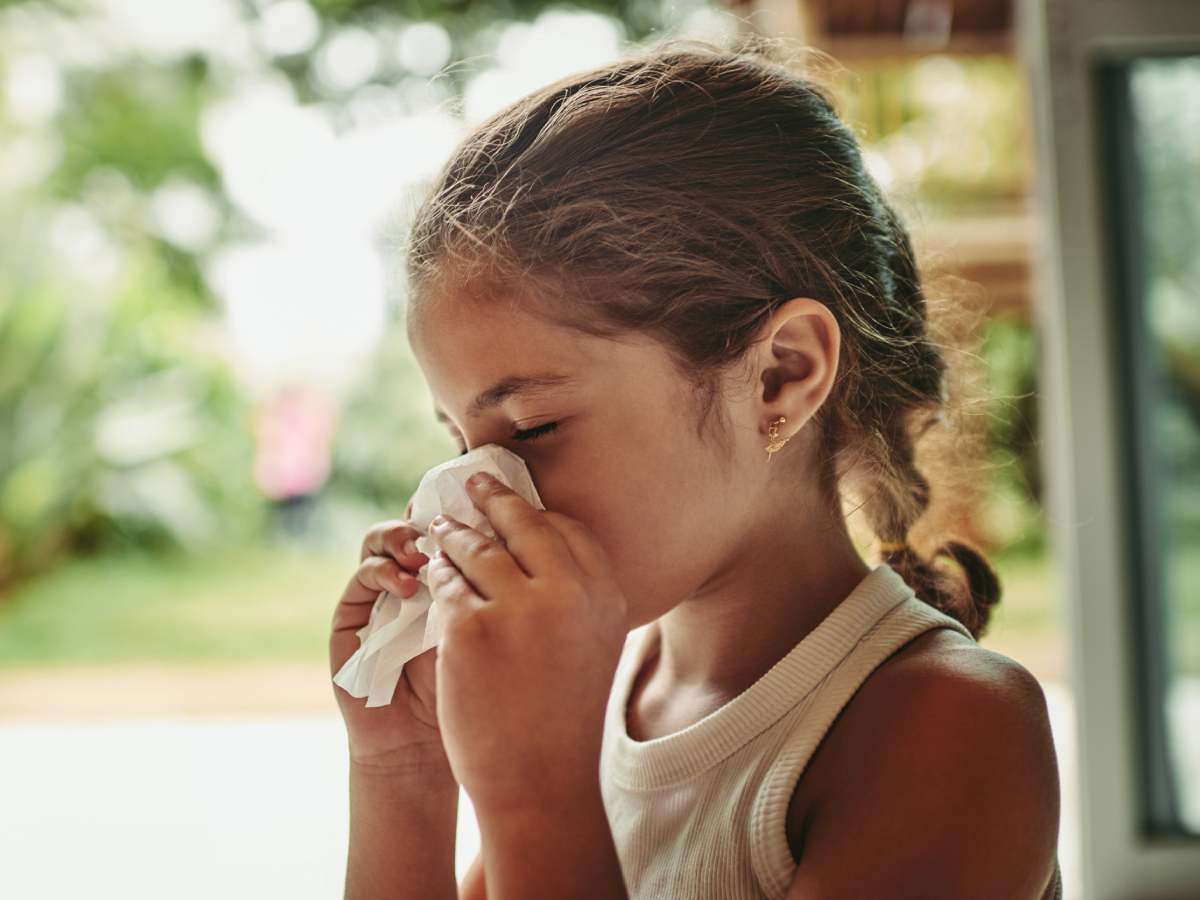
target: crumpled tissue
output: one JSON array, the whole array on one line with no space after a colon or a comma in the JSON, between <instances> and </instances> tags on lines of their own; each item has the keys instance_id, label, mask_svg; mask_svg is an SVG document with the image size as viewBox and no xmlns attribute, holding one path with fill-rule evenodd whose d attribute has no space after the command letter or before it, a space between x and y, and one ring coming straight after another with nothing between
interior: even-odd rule
<instances>
[{"instance_id":1,"label":"crumpled tissue","mask_svg":"<svg viewBox=\"0 0 1200 900\"><path fill-rule=\"evenodd\" d=\"M368 623L357 632L362 644L333 678L334 682L356 698L367 697L367 707L388 706L407 662L440 642L444 623L427 586L427 563L415 574L420 586L411 599L404 599L385 591L380 593L373 606ZM413 497L410 523L423 534L416 541L419 550L430 557L438 548L428 533L430 522L442 512L491 537L497 536L487 520L466 494L466 481L479 471L490 473L537 508L544 509L525 463L519 456L500 446L489 443L438 466L426 473Z\"/></svg>"}]
</instances>

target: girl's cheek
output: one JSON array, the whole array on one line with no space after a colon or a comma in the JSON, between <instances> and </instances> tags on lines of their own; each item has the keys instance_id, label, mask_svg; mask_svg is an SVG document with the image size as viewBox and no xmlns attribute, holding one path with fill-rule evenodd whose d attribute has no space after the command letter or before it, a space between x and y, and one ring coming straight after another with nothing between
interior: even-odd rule
<instances>
[{"instance_id":1,"label":"girl's cheek","mask_svg":"<svg viewBox=\"0 0 1200 900\"><path fill-rule=\"evenodd\" d=\"M576 481L575 475L579 468L552 458L547 454L527 453L522 454L543 505L549 510L577 518L569 509L575 502L574 494L578 491L572 488ZM586 484L586 473L577 478L580 484Z\"/></svg>"}]
</instances>

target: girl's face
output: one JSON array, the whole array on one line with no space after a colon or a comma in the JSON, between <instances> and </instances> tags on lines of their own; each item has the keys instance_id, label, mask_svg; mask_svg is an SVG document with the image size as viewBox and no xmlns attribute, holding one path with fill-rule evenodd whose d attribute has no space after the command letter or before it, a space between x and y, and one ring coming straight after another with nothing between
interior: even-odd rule
<instances>
[{"instance_id":1,"label":"girl's face","mask_svg":"<svg viewBox=\"0 0 1200 900\"><path fill-rule=\"evenodd\" d=\"M631 628L652 621L683 601L719 587L757 539L754 533L755 504L765 484L759 424L735 401L727 405L731 427L730 448L699 438L695 395L661 344L641 337L609 341L550 323L504 302L481 302L447 293L423 305L409 321L410 342L433 395L439 420L444 421L462 450L494 442L525 459L545 507L587 524L606 550L628 600Z\"/></svg>"}]
</instances>

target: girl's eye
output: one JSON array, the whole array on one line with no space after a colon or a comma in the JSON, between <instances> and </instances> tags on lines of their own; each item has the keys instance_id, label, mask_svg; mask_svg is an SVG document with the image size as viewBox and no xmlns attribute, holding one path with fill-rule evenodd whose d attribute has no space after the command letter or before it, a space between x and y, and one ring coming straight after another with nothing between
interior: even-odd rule
<instances>
[{"instance_id":1,"label":"girl's eye","mask_svg":"<svg viewBox=\"0 0 1200 900\"><path fill-rule=\"evenodd\" d=\"M558 426L559 422L550 422L531 429L525 430L517 430L513 436L513 440L526 441L534 441L541 437L554 431Z\"/></svg>"},{"instance_id":2,"label":"girl's eye","mask_svg":"<svg viewBox=\"0 0 1200 900\"><path fill-rule=\"evenodd\" d=\"M524 441L534 441L556 430L559 424L558 422L550 422L531 429L523 430L517 429L513 436L513 440ZM465 448L460 450L459 455L462 456L468 454L469 450Z\"/></svg>"}]
</instances>

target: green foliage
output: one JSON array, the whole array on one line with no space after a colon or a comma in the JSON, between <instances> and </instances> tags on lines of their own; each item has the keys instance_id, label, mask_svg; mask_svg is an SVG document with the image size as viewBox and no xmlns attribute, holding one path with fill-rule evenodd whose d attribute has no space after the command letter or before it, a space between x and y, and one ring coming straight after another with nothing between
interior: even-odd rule
<instances>
[{"instance_id":1,"label":"green foliage","mask_svg":"<svg viewBox=\"0 0 1200 900\"><path fill-rule=\"evenodd\" d=\"M995 56L861 59L850 61L841 86L846 100L846 117L886 172L889 191L901 198L917 198L930 211L952 214L994 204L1023 200L1029 182L1031 155L1023 114L1026 105L1020 69L1008 56Z\"/></svg>"},{"instance_id":2,"label":"green foliage","mask_svg":"<svg viewBox=\"0 0 1200 900\"><path fill-rule=\"evenodd\" d=\"M169 179L185 179L221 197L221 178L201 147L200 124L206 105L220 95L230 73L204 56L152 59L119 51L97 64L56 66L63 98L49 120L28 120L0 102L0 133L6 140L32 134L46 148L62 150L39 185L0 184L6 215L0 226L0 587L34 575L65 554L128 547L161 549L180 544L194 548L260 534L267 514L251 478L254 449L246 388L235 380L222 358L217 314L197 256L153 235L150 195ZM398 331L384 341L368 374L346 404L330 495L398 515L424 470L456 452L443 429L434 425L421 379ZM325 35L344 24L395 26L405 21L441 20L453 34L458 54L474 52L473 37L489 24L511 18L532 18L549 5L541 0L497 4L432 0L396 3L317 0ZM0 48L23 52L53 32L39 29L56 18L86 30L95 22L86 6L28 4L27 14L0 21ZM262 61L285 71L304 99L334 107L347 98L326 97L313 90L316 49L301 56ZM84 260L65 258L61 225L72 217L85 223ZM224 237L253 238L256 225L235 218ZM55 56L52 39L38 51ZM594 9L621 11L601 1Z\"/></svg>"},{"instance_id":3,"label":"green foliage","mask_svg":"<svg viewBox=\"0 0 1200 900\"><path fill-rule=\"evenodd\" d=\"M44 214L27 208L5 219L3 243L28 250L0 259L0 586L48 566L60 553L122 545L200 544L254 532L258 515L249 475L252 448L245 427L245 403L223 360L206 345L212 318L170 282L162 260L148 244L126 254L122 276L110 295L56 274L52 257L42 256L31 234L45 229Z\"/></svg>"},{"instance_id":4,"label":"green foliage","mask_svg":"<svg viewBox=\"0 0 1200 900\"><path fill-rule=\"evenodd\" d=\"M1147 564L1161 567L1163 613L1166 623L1169 668L1179 675L1200 675L1200 520L1200 253L1200 152L1196 138L1200 128L1200 56L1169 57L1140 59L1131 66L1130 88L1136 122L1135 136L1139 201L1134 228L1142 228L1139 267L1144 280L1146 345L1143 350L1151 376L1147 400L1153 458L1139 461L1153 481L1154 528L1158 543Z\"/></svg>"},{"instance_id":5,"label":"green foliage","mask_svg":"<svg viewBox=\"0 0 1200 900\"><path fill-rule=\"evenodd\" d=\"M1200 103L1195 100L1195 89L1200 82L1200 56L1187 58L1142 59L1136 64L1132 83L1139 129L1139 159L1144 187L1146 246L1149 257L1147 268L1157 278L1180 285L1196 285L1200 278L1200 255L1196 251L1196 241L1200 231L1200 153L1197 149L1196 129L1200 124ZM1193 321L1192 341L1200 346L1200 318L1199 314Z\"/></svg>"},{"instance_id":6,"label":"green foliage","mask_svg":"<svg viewBox=\"0 0 1200 900\"><path fill-rule=\"evenodd\" d=\"M149 661L196 661L275 658L320 660L326 657L330 615L355 567L355 556L293 550L283 547L253 547L213 553L121 553L66 560L14 589L0 608L0 668L35 664Z\"/></svg>"},{"instance_id":7,"label":"green foliage","mask_svg":"<svg viewBox=\"0 0 1200 900\"><path fill-rule=\"evenodd\" d=\"M1043 484L1038 438L1037 353L1036 336L1030 321L1010 316L1000 316L988 321L981 353L990 403L986 433L989 461L993 477L988 516L993 538L999 546L1015 550L1042 551L1045 539L1045 525L1041 510Z\"/></svg>"},{"instance_id":8,"label":"green foliage","mask_svg":"<svg viewBox=\"0 0 1200 900\"><path fill-rule=\"evenodd\" d=\"M95 384L93 376L69 358L82 342L78 326L68 320L69 307L65 298L46 283L17 287L5 265L0 296L0 584L51 559L68 542L70 523L80 515L76 499L93 474L76 449L84 442L86 394Z\"/></svg>"},{"instance_id":9,"label":"green foliage","mask_svg":"<svg viewBox=\"0 0 1200 900\"><path fill-rule=\"evenodd\" d=\"M1131 85L1138 125L1137 148L1141 194L1140 222L1144 232L1147 324L1157 378L1152 416L1163 478L1163 526L1170 540L1200 541L1200 288L1200 255L1196 249L1200 234L1200 154L1195 137L1200 124L1200 103L1194 98L1200 82L1200 57L1140 60L1134 67Z\"/></svg>"},{"instance_id":10,"label":"green foliage","mask_svg":"<svg viewBox=\"0 0 1200 900\"><path fill-rule=\"evenodd\" d=\"M660 4L643 0L576 0L568 5L556 0L401 0L309 0L324 20L336 22L370 20L374 15L398 16L411 21L438 21L456 33L466 35L479 30L488 23L504 20L531 20L548 9L559 7L588 10L613 16L624 24L634 39L640 39L662 25Z\"/></svg>"},{"instance_id":11,"label":"green foliage","mask_svg":"<svg viewBox=\"0 0 1200 900\"><path fill-rule=\"evenodd\" d=\"M999 315L988 323L982 353L988 373L989 386L996 403L996 412L989 418L988 441L990 446L1018 461L1021 480L1033 500L1041 501L1043 486L1037 447L1038 421L1037 388L1037 345L1033 325L1027 319Z\"/></svg>"},{"instance_id":12,"label":"green foliage","mask_svg":"<svg viewBox=\"0 0 1200 900\"><path fill-rule=\"evenodd\" d=\"M138 63L69 80L69 95L59 125L67 152L55 175L53 187L63 197L79 196L90 173L101 167L111 167L122 173L136 189L152 190L173 173L214 188L220 180L200 145L198 123L208 91L205 82L207 67L197 60L177 65L161 66Z\"/></svg>"},{"instance_id":13,"label":"green foliage","mask_svg":"<svg viewBox=\"0 0 1200 900\"><path fill-rule=\"evenodd\" d=\"M402 327L397 322L385 336L363 378L344 406L342 422L334 448L334 471L330 485L331 491L363 498L390 516L400 516L425 470L456 455L458 451L445 428L434 420L432 401L417 364L413 358Z\"/></svg>"}]
</instances>

